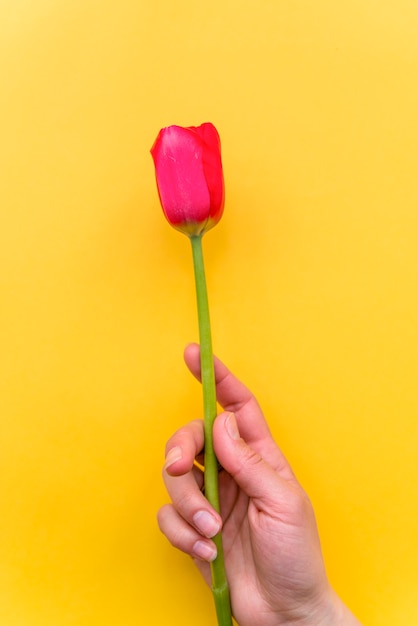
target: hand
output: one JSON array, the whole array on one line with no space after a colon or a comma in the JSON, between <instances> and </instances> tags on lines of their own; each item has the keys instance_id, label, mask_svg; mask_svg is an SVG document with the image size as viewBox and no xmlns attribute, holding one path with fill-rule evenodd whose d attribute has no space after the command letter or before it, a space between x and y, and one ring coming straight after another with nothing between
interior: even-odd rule
<instances>
[{"instance_id":1,"label":"hand","mask_svg":"<svg viewBox=\"0 0 418 626\"><path fill-rule=\"evenodd\" d=\"M313 509L307 496L299 484L284 456L272 438L266 422L254 396L219 360L215 358L215 374L218 401L226 411L216 418L213 432L215 452L223 469L219 476L221 515L212 509L202 492L203 476L194 459L199 459L204 445L203 422L196 420L176 432L167 443L163 477L172 502L162 507L158 514L159 527L173 545L193 557L204 578L210 583L210 561L216 557L216 548L211 539L221 528L233 614L240 626L277 626L293 624L311 626L353 626L359 624L331 589L326 574ZM191 344L185 351L185 360L191 372L198 378L200 374L199 347Z\"/></svg>"}]
</instances>

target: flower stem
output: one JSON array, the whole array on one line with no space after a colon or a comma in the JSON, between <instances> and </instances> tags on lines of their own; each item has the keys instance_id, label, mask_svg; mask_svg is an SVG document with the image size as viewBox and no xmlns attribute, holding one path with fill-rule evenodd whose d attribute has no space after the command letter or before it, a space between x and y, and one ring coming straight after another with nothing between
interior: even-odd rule
<instances>
[{"instance_id":1,"label":"flower stem","mask_svg":"<svg viewBox=\"0 0 418 626\"><path fill-rule=\"evenodd\" d=\"M217 412L216 393L211 334L209 309L202 246L202 235L191 236L197 303L200 346L201 376L203 392L205 445L204 468L205 494L209 502L217 512L220 512L218 478L218 465L213 446L213 425ZM211 563L212 579L212 589L219 626L232 626L232 622L229 591L225 569L222 540L222 536L219 532L213 539L217 548L217 558Z\"/></svg>"}]
</instances>

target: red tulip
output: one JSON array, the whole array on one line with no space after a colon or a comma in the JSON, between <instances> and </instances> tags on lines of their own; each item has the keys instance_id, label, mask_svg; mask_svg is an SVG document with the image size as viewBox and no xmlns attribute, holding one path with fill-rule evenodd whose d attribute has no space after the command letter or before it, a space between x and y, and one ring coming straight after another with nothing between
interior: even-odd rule
<instances>
[{"instance_id":1,"label":"red tulip","mask_svg":"<svg viewBox=\"0 0 418 626\"><path fill-rule=\"evenodd\" d=\"M157 185L162 208L169 223L189 237L192 249L197 303L200 347L201 376L203 392L205 435L204 474L205 495L212 506L219 511L218 465L213 444L212 430L217 411L216 392L208 300L203 259L202 242L202 235L219 221L222 215L224 206L224 186L219 136L214 126L208 122L198 127L171 126L161 130L151 150L155 165ZM232 626L232 618L230 600L223 553L221 531L214 538L217 549L217 558L211 563L213 593L218 621L218 626Z\"/></svg>"},{"instance_id":2,"label":"red tulip","mask_svg":"<svg viewBox=\"0 0 418 626\"><path fill-rule=\"evenodd\" d=\"M155 166L157 185L161 204L168 222L174 227L190 237L200 235L216 225L222 216L224 205L224 185L219 136L215 127L209 122L197 127L170 126L161 130L151 150Z\"/></svg>"}]
</instances>

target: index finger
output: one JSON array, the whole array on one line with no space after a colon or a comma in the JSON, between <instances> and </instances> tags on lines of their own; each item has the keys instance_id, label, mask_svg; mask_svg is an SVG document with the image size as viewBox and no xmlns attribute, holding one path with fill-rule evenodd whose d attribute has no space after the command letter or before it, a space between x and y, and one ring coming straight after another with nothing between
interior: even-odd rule
<instances>
[{"instance_id":1,"label":"index finger","mask_svg":"<svg viewBox=\"0 0 418 626\"><path fill-rule=\"evenodd\" d=\"M165 452L166 458L164 466L164 470L170 475L177 476L185 474L192 470L196 456L202 451L204 444L204 439L203 424L202 420L194 420L176 431L170 438L167 443Z\"/></svg>"},{"instance_id":2,"label":"index finger","mask_svg":"<svg viewBox=\"0 0 418 626\"><path fill-rule=\"evenodd\" d=\"M283 457L273 439L266 421L256 399L249 389L241 382L233 374L218 358L214 356L214 364L217 400L224 409L235 414L239 427L240 434L248 444L258 452L269 462L276 466L283 465ZM193 375L200 381L200 350L198 344L191 344L186 347L184 355L186 364Z\"/></svg>"}]
</instances>

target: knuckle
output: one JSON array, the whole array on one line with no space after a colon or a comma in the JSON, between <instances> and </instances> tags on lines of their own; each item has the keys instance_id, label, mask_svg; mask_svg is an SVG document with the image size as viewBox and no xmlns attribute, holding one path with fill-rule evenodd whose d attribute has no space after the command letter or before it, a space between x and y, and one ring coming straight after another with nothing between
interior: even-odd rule
<instances>
[{"instance_id":1,"label":"knuckle","mask_svg":"<svg viewBox=\"0 0 418 626\"><path fill-rule=\"evenodd\" d=\"M289 508L293 513L295 519L308 519L312 512L312 506L310 501L308 497L304 491L298 486L294 486L294 488L289 490L287 498L287 503Z\"/></svg>"},{"instance_id":2,"label":"knuckle","mask_svg":"<svg viewBox=\"0 0 418 626\"><path fill-rule=\"evenodd\" d=\"M174 507L170 503L160 508L157 514L157 520L159 528L162 533L167 539L172 546L185 552L185 542L186 544L185 530L183 526L183 522L174 514Z\"/></svg>"},{"instance_id":3,"label":"knuckle","mask_svg":"<svg viewBox=\"0 0 418 626\"><path fill-rule=\"evenodd\" d=\"M181 494L179 494L176 503L176 509L183 517L187 519L191 516L193 511L197 508L195 502L195 494L188 491L186 491Z\"/></svg>"},{"instance_id":4,"label":"knuckle","mask_svg":"<svg viewBox=\"0 0 418 626\"><path fill-rule=\"evenodd\" d=\"M262 457L256 452L249 447L246 446L242 454L242 460L247 468L255 468L259 466L264 463Z\"/></svg>"},{"instance_id":5,"label":"knuckle","mask_svg":"<svg viewBox=\"0 0 418 626\"><path fill-rule=\"evenodd\" d=\"M166 521L169 515L172 508L172 505L168 504L165 504L158 510L157 515L157 522L160 530L165 534Z\"/></svg>"},{"instance_id":6,"label":"knuckle","mask_svg":"<svg viewBox=\"0 0 418 626\"><path fill-rule=\"evenodd\" d=\"M178 429L169 439L166 444L166 454L168 450L176 446L184 447L187 449L190 447L194 447L195 436L202 432L203 432L203 420L199 419L196 419L183 426Z\"/></svg>"},{"instance_id":7,"label":"knuckle","mask_svg":"<svg viewBox=\"0 0 418 626\"><path fill-rule=\"evenodd\" d=\"M237 478L241 475L247 475L253 472L257 472L258 469L264 462L260 455L249 447L245 446L241 452L241 457L238 466L233 474Z\"/></svg>"},{"instance_id":8,"label":"knuckle","mask_svg":"<svg viewBox=\"0 0 418 626\"><path fill-rule=\"evenodd\" d=\"M176 548L180 549L184 551L184 531L177 526L174 525L170 528L170 532L166 536L171 545Z\"/></svg>"}]
</instances>

